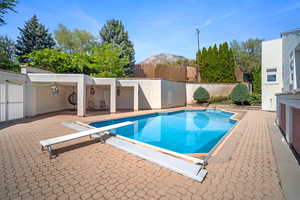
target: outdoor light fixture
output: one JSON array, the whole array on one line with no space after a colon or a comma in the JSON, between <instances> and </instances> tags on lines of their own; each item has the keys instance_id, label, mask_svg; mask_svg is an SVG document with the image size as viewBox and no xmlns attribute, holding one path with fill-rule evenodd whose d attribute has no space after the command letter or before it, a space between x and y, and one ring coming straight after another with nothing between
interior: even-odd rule
<instances>
[{"instance_id":1,"label":"outdoor light fixture","mask_svg":"<svg viewBox=\"0 0 300 200\"><path fill-rule=\"evenodd\" d=\"M52 86L51 89L52 94L58 94L59 92L59 88L55 85L56 86Z\"/></svg>"}]
</instances>

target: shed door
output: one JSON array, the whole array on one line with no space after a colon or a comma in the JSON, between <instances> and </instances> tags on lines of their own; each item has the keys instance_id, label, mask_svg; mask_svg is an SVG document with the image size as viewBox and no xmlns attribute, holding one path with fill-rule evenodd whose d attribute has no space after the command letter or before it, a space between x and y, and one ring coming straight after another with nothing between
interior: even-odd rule
<instances>
[{"instance_id":1,"label":"shed door","mask_svg":"<svg viewBox=\"0 0 300 200\"><path fill-rule=\"evenodd\" d=\"M284 135L285 135L286 129L286 108L285 104L280 104L280 118L279 122L280 120L279 125L281 130Z\"/></svg>"},{"instance_id":2,"label":"shed door","mask_svg":"<svg viewBox=\"0 0 300 200\"><path fill-rule=\"evenodd\" d=\"M14 84L12 83L8 83L8 88L7 86L8 91L7 100L8 118L8 120L10 120L22 118L24 117L23 112L24 114L24 105L23 107L24 102L24 98L23 85Z\"/></svg>"},{"instance_id":3,"label":"shed door","mask_svg":"<svg viewBox=\"0 0 300 200\"><path fill-rule=\"evenodd\" d=\"M6 95L7 97L6 92L6 83L4 82L0 82L0 121L5 121L6 119Z\"/></svg>"},{"instance_id":4,"label":"shed door","mask_svg":"<svg viewBox=\"0 0 300 200\"><path fill-rule=\"evenodd\" d=\"M292 139L292 144L294 148L298 154L299 156L300 154L300 122L299 124L300 120L300 109L293 108L293 130L292 128L293 132L292 135L293 141Z\"/></svg>"},{"instance_id":5,"label":"shed door","mask_svg":"<svg viewBox=\"0 0 300 200\"><path fill-rule=\"evenodd\" d=\"M24 96L23 85L16 84L8 82L1 82L0 85L0 89L1 93L0 98L0 117L1 121L12 120L22 118L24 117Z\"/></svg>"}]
</instances>

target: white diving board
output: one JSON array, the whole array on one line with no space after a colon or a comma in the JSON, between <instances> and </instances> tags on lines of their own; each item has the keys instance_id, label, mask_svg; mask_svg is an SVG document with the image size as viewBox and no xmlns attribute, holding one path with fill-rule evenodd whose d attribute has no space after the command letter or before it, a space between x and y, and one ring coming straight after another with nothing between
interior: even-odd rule
<instances>
[{"instance_id":1,"label":"white diving board","mask_svg":"<svg viewBox=\"0 0 300 200\"><path fill-rule=\"evenodd\" d=\"M106 126L104 127L91 129L75 133L49 139L40 141L40 145L42 146L42 150L47 149L49 153L50 159L52 156L52 145L61 143L76 139L82 138L83 137L90 136L90 137L95 134L99 134L110 130L133 124L133 122L129 122L128 120L128 122L124 122L112 125Z\"/></svg>"}]
</instances>

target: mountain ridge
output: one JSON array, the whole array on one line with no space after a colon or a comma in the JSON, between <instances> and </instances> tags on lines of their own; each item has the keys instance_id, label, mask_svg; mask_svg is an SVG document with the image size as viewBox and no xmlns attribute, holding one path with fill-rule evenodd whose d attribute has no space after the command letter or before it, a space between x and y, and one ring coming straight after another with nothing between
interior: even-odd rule
<instances>
[{"instance_id":1,"label":"mountain ridge","mask_svg":"<svg viewBox=\"0 0 300 200\"><path fill-rule=\"evenodd\" d=\"M177 60L188 59L182 56L172 54L164 53L160 53L160 54L152 56L151 56L147 58L143 61L138 64L150 64L167 63L176 62Z\"/></svg>"}]
</instances>

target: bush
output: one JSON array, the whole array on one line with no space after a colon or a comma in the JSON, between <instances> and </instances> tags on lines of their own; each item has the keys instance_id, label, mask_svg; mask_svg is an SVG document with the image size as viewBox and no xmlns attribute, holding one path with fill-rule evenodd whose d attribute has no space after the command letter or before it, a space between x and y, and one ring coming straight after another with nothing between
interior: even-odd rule
<instances>
[{"instance_id":1,"label":"bush","mask_svg":"<svg viewBox=\"0 0 300 200\"><path fill-rule=\"evenodd\" d=\"M247 100L250 105L261 105L261 95L260 94L256 94L255 93L251 94L251 96L247 99L249 100Z\"/></svg>"},{"instance_id":2,"label":"bush","mask_svg":"<svg viewBox=\"0 0 300 200\"><path fill-rule=\"evenodd\" d=\"M227 102L229 98L226 96L211 96L209 100L209 103L226 103Z\"/></svg>"},{"instance_id":3,"label":"bush","mask_svg":"<svg viewBox=\"0 0 300 200\"><path fill-rule=\"evenodd\" d=\"M199 87L194 93L193 97L195 101L196 100L199 103L203 103L208 101L210 97L208 91L205 89L201 87Z\"/></svg>"},{"instance_id":4,"label":"bush","mask_svg":"<svg viewBox=\"0 0 300 200\"><path fill-rule=\"evenodd\" d=\"M256 67L252 73L253 79L253 92L256 94L261 94L261 67L259 66L260 67Z\"/></svg>"},{"instance_id":5,"label":"bush","mask_svg":"<svg viewBox=\"0 0 300 200\"><path fill-rule=\"evenodd\" d=\"M236 104L240 104L239 105L244 103L245 102L246 102L249 97L249 90L247 86L244 84L240 83L236 85L232 91L230 95L230 99Z\"/></svg>"}]
</instances>

